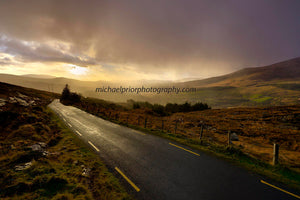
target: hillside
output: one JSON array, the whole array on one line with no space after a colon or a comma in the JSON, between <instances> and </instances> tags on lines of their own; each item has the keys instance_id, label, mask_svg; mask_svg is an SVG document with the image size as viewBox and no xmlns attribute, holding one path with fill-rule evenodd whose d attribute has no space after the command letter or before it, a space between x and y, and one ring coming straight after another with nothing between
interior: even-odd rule
<instances>
[{"instance_id":1,"label":"hillside","mask_svg":"<svg viewBox=\"0 0 300 200\"><path fill-rule=\"evenodd\" d=\"M115 177L110 173L101 160L62 123L57 116L53 114L47 107L54 97L58 99L59 95L37 90L12 85L0 82L0 199L131 199Z\"/></svg>"},{"instance_id":2,"label":"hillside","mask_svg":"<svg viewBox=\"0 0 300 200\"><path fill-rule=\"evenodd\" d=\"M60 77L52 78L37 78L38 76L34 77L30 76L21 76L6 74L0 74L0 80L3 82L20 86L27 87L35 89L54 92L61 93L62 89L65 85L67 83L70 85L74 86L73 90L78 91L87 90L91 85L92 84L96 85L97 83L96 82L82 81Z\"/></svg>"},{"instance_id":3,"label":"hillside","mask_svg":"<svg viewBox=\"0 0 300 200\"><path fill-rule=\"evenodd\" d=\"M249 86L260 83L264 83L272 81L300 81L300 57L270 65L261 67L246 68L226 75L200 80L185 82L181 84L196 87L200 87L223 86L235 86L233 87Z\"/></svg>"},{"instance_id":4,"label":"hillside","mask_svg":"<svg viewBox=\"0 0 300 200\"><path fill-rule=\"evenodd\" d=\"M174 103L183 103L187 101L192 103L201 102L206 103L214 108L219 108L249 106L283 105L300 104L300 58L293 59L274 64L268 66L260 67L247 68L222 76L199 80L184 82L152 81L144 81L146 80L135 81L111 82L102 80L100 81L81 81L73 79L62 78L36 78L4 74L0 74L1 81L22 86L48 91L52 91L60 93L65 84L70 84L72 91L80 93L84 96L92 97L117 102L125 102L129 99L140 101L147 101L154 103L165 104L169 102ZM116 93L96 93L94 88L105 86L115 87L124 86L133 86L134 84L138 87L144 86L155 87L183 87L198 88L197 92L190 93L170 94L165 94L143 93L139 94L129 93L124 94Z\"/></svg>"},{"instance_id":5,"label":"hillside","mask_svg":"<svg viewBox=\"0 0 300 200\"><path fill-rule=\"evenodd\" d=\"M115 178L111 176L100 160L96 159L76 137L45 107L55 95L46 92L0 83L1 126L0 131L1 140L0 147L0 184L0 193L0 197L14 197L18 199L45 197L71 199L80 198L84 195L93 197L95 199L102 199L104 194L109 199L130 199ZM299 165L300 151L299 134L300 106L265 107L257 108L209 109L202 111L174 113L166 116L160 116L148 109L142 108L127 108L101 100L90 98L85 98L80 102L73 105L92 114L117 123L176 140L186 142L219 154L222 152L227 155L243 155L246 160L254 159L256 169L258 161L263 163L258 166L264 166L272 161L272 146L274 141L280 145L280 162L286 171L282 172L274 171L277 178L281 179L282 175L288 171L289 183L299 185ZM236 135L239 140L233 142L231 150L227 148L228 131ZM204 128L201 141L199 139L202 124ZM14 191L18 192L17 197ZM88 170L88 174L84 173Z\"/></svg>"},{"instance_id":6,"label":"hillside","mask_svg":"<svg viewBox=\"0 0 300 200\"><path fill-rule=\"evenodd\" d=\"M66 83L71 87L72 91L82 94L83 96L87 96L92 97L104 99L109 101L122 102L126 102L126 100L131 98L139 100L151 101L151 98L143 97L140 95L129 95L106 93L95 93L95 88L105 86L105 87L110 86L110 87L131 86L135 85L139 86L144 85L152 86L165 84L167 81L149 81L145 80L131 81L121 80L117 82L112 82L103 80L95 81L84 81L73 79L61 77L49 78L45 77L41 78L41 75L34 76L30 75L22 76L7 74L0 74L0 78L1 82L3 82L15 85L41 90L59 93L61 93Z\"/></svg>"},{"instance_id":7,"label":"hillside","mask_svg":"<svg viewBox=\"0 0 300 200\"><path fill-rule=\"evenodd\" d=\"M300 58L296 58L267 66L252 68L246 68L233 73L222 76L210 78L202 80L192 81L182 83L178 86L185 87L194 87L198 88L197 94L187 94L186 97L194 100L199 99L215 108L250 106L282 105L300 104Z\"/></svg>"}]
</instances>

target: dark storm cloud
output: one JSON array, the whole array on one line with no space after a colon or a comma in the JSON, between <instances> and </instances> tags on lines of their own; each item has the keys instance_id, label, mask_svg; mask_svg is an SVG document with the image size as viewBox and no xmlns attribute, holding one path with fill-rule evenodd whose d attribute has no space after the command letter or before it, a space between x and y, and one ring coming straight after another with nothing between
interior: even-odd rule
<instances>
[{"instance_id":1,"label":"dark storm cloud","mask_svg":"<svg viewBox=\"0 0 300 200\"><path fill-rule=\"evenodd\" d=\"M70 63L83 66L91 65L95 65L98 63L94 59L86 56L81 56L83 57L73 55L69 53L63 53L63 47L58 46L58 48L55 48L49 45L32 42L25 42L20 40L12 39L2 36L0 39L0 49L2 49L2 52L15 56L14 60L17 60L23 62L59 62ZM4 58L5 63L11 63L8 61L14 62L8 58Z\"/></svg>"},{"instance_id":2,"label":"dark storm cloud","mask_svg":"<svg viewBox=\"0 0 300 200\"><path fill-rule=\"evenodd\" d=\"M180 71L185 67L192 72L200 69L205 70L211 70L211 66L215 66L215 70L219 70L223 67L220 63L233 68L247 66L261 65L299 56L300 48L300 1L296 0L281 1L277 0L268 0L264 1L258 0L247 1L233 0L226 1L192 0L161 0L157 1L135 0L121 0L117 1L111 0L94 1L88 0L35 0L20 1L12 0L2 0L0 4L0 32L10 37L30 41L43 42L49 40L59 40L71 43L70 55L65 55L44 47L35 52L24 50L24 46L15 46L14 52L21 51L22 57L44 60L58 58L67 62L74 59L71 55L81 54L93 46L96 53L96 61L101 62L107 62L121 64L132 64L139 66L137 70L150 72L157 68L170 68Z\"/></svg>"},{"instance_id":3,"label":"dark storm cloud","mask_svg":"<svg viewBox=\"0 0 300 200\"><path fill-rule=\"evenodd\" d=\"M9 58L5 57L4 58L0 58L0 66L13 65L14 62Z\"/></svg>"},{"instance_id":4,"label":"dark storm cloud","mask_svg":"<svg viewBox=\"0 0 300 200\"><path fill-rule=\"evenodd\" d=\"M3 62L0 58L0 66L12 65L11 64L13 63L4 61Z\"/></svg>"}]
</instances>

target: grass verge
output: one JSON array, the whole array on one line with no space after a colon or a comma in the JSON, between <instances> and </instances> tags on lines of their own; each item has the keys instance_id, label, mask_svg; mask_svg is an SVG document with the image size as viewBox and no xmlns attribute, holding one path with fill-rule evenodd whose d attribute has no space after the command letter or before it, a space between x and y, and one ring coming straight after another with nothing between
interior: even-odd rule
<instances>
[{"instance_id":1,"label":"grass verge","mask_svg":"<svg viewBox=\"0 0 300 200\"><path fill-rule=\"evenodd\" d=\"M49 108L44 105L32 107L26 107L15 105L9 105L6 111L0 113L1 128L0 141L0 199L59 199L63 200L74 199L100 199L109 200L113 199L122 200L128 200L133 199L120 184L117 178L110 173L99 157L84 143L71 132Z\"/></svg>"},{"instance_id":2,"label":"grass verge","mask_svg":"<svg viewBox=\"0 0 300 200\"><path fill-rule=\"evenodd\" d=\"M120 184L118 179L111 174L103 163L100 159L98 155L93 152L89 147L68 128L60 119L55 113L48 108L48 112L51 116L51 119L56 123L62 131L64 137L58 148L62 148L75 153L66 159L70 162L77 163L85 163L86 166L89 166L90 171L89 174L89 179L84 183L87 183L89 188L92 192L92 196L96 199L108 199L106 200L114 199L118 199L127 200L133 199ZM66 169L64 170L68 171L71 169ZM72 164L72 168L74 167Z\"/></svg>"}]
</instances>

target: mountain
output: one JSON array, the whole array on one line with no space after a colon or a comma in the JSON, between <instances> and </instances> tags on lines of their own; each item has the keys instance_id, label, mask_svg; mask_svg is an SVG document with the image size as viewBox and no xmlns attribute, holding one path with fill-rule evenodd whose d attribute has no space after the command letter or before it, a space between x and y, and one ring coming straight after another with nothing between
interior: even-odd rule
<instances>
[{"instance_id":1,"label":"mountain","mask_svg":"<svg viewBox=\"0 0 300 200\"><path fill-rule=\"evenodd\" d=\"M182 85L186 85L196 87L224 86L232 86L236 87L245 86L250 86L259 83L264 83L274 81L272 82L285 81L300 81L300 57L266 66L261 67L245 68L235 72L226 75L200 80L190 81L182 83Z\"/></svg>"},{"instance_id":2,"label":"mountain","mask_svg":"<svg viewBox=\"0 0 300 200\"><path fill-rule=\"evenodd\" d=\"M21 86L31 88L48 91L55 92L61 92L65 84L73 85L77 85L74 87L78 88L86 86L85 82L80 81L72 79L62 78L63 77L57 78L40 78L24 76L20 76L7 74L0 74L0 80L3 82L7 83Z\"/></svg>"},{"instance_id":3,"label":"mountain","mask_svg":"<svg viewBox=\"0 0 300 200\"><path fill-rule=\"evenodd\" d=\"M20 86L60 93L66 84L70 85L71 90L86 96L93 97L116 102L124 102L129 99L133 99L137 101L148 101L152 103L156 103L165 104L169 102L174 103L182 103L186 101L193 103L198 102L203 102L207 103L214 108L218 108L244 106L288 105L300 103L300 58L293 59L266 66L260 67L247 68L225 75L201 80L197 80L182 82L144 80L130 81L120 80L119 82L99 81L83 81L65 78L48 78L41 76L34 77L10 75L6 74L0 74L0 81ZM138 94L130 93L103 93L95 92L95 88L103 87L104 86L117 87L121 86L125 87L130 86L142 87L140 86L151 87L184 87L197 88L197 92L183 93L176 94L171 92L170 94L164 93L159 94L153 93L142 93Z\"/></svg>"},{"instance_id":4,"label":"mountain","mask_svg":"<svg viewBox=\"0 0 300 200\"><path fill-rule=\"evenodd\" d=\"M28 74L24 75L20 75L24 77L35 78L40 78L47 79L56 78L56 76L47 75L41 74Z\"/></svg>"},{"instance_id":5,"label":"mountain","mask_svg":"<svg viewBox=\"0 0 300 200\"><path fill-rule=\"evenodd\" d=\"M143 85L147 87L155 86L159 86L167 83L169 81L157 80L147 80L129 81L125 81L120 80L119 82L102 81L84 81L73 79L65 78L63 77L47 78L44 76L39 75L34 77L28 76L22 76L7 74L0 74L0 82L3 82L24 87L53 92L61 93L67 83L70 87L71 91L79 93L84 96L99 98L111 101L120 102L125 102L131 98L142 101L152 101L151 98L144 97L140 95L135 94L131 95L115 93L96 93L94 89L98 88L110 86L111 87L117 87L124 86L122 87L134 86L138 87Z\"/></svg>"},{"instance_id":6,"label":"mountain","mask_svg":"<svg viewBox=\"0 0 300 200\"><path fill-rule=\"evenodd\" d=\"M193 87L197 88L197 93L188 95L192 102L198 100L206 102L214 107L256 106L275 105L279 105L300 104L300 57L289 60L262 67L246 68L226 75L200 80L186 82L177 84L177 86L184 87Z\"/></svg>"}]
</instances>

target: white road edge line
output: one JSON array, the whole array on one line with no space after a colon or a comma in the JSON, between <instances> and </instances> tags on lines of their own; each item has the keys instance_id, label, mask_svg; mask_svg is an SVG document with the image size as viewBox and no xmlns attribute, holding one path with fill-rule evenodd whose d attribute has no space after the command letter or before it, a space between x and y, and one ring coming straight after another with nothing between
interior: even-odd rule
<instances>
[{"instance_id":1,"label":"white road edge line","mask_svg":"<svg viewBox=\"0 0 300 200\"><path fill-rule=\"evenodd\" d=\"M76 130L75 130L78 135L82 136L82 134Z\"/></svg>"},{"instance_id":2,"label":"white road edge line","mask_svg":"<svg viewBox=\"0 0 300 200\"><path fill-rule=\"evenodd\" d=\"M73 126L69 123L66 123L71 127Z\"/></svg>"},{"instance_id":3,"label":"white road edge line","mask_svg":"<svg viewBox=\"0 0 300 200\"><path fill-rule=\"evenodd\" d=\"M89 144L98 152L99 152L99 150L92 142L88 141Z\"/></svg>"}]
</instances>

